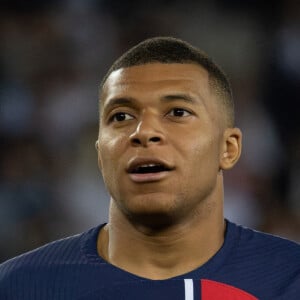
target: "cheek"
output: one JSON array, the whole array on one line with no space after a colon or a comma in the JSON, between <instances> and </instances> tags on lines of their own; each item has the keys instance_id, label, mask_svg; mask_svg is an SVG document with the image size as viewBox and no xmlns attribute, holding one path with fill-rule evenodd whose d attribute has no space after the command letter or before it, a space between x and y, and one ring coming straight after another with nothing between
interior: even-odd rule
<instances>
[{"instance_id":1,"label":"cheek","mask_svg":"<svg viewBox=\"0 0 300 300\"><path fill-rule=\"evenodd\" d=\"M215 189L219 172L218 153L218 148L215 141L209 140L202 140L197 143L190 145L190 150L189 155L186 156L186 162L184 166L184 173L183 177L187 180L183 180L181 184L183 190L191 196L196 202L200 199L205 199Z\"/></svg>"},{"instance_id":2,"label":"cheek","mask_svg":"<svg viewBox=\"0 0 300 300\"><path fill-rule=\"evenodd\" d=\"M99 156L98 159L101 166L101 170L103 175L103 177L107 177L111 179L117 171L119 166L123 166L120 164L122 154L125 148L126 140L123 136L118 136L118 138L114 138L111 134L103 134L99 136L99 143L100 147L98 152Z\"/></svg>"},{"instance_id":3,"label":"cheek","mask_svg":"<svg viewBox=\"0 0 300 300\"><path fill-rule=\"evenodd\" d=\"M186 155L186 161L189 167L192 171L195 177L209 176L209 174L214 174L218 172L219 166L219 145L217 141L214 137L200 138L195 137L190 140L194 142L188 144L188 148L186 144L185 147L190 150Z\"/></svg>"},{"instance_id":4,"label":"cheek","mask_svg":"<svg viewBox=\"0 0 300 300\"><path fill-rule=\"evenodd\" d=\"M106 158L106 160L115 155L115 153L122 151L121 149L124 147L125 139L125 135L119 135L117 136L105 131L105 132L100 134L99 137L99 142L101 153L101 157Z\"/></svg>"},{"instance_id":5,"label":"cheek","mask_svg":"<svg viewBox=\"0 0 300 300\"><path fill-rule=\"evenodd\" d=\"M117 184L116 175L115 176L116 169L114 155L110 150L109 152L109 148L106 143L105 146L101 148L101 151L99 151L99 157L98 159L102 175L103 180L107 189L108 189L108 191L112 196L112 191L114 190L114 186Z\"/></svg>"}]
</instances>

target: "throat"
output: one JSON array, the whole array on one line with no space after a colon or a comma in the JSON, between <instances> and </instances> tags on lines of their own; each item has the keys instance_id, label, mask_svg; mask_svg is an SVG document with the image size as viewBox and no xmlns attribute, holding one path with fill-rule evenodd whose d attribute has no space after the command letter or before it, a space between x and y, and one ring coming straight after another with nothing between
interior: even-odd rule
<instances>
[{"instance_id":1,"label":"throat","mask_svg":"<svg viewBox=\"0 0 300 300\"><path fill-rule=\"evenodd\" d=\"M199 267L208 261L222 246L223 240L213 239L204 241L199 235L197 240L194 234L192 238L187 234L183 235L179 233L170 235L170 233L163 235L156 235L146 236L140 233L133 236L128 235L129 230L125 228L121 230L106 225L100 232L98 237L97 246L98 252L101 257L109 263L121 269L138 276L155 280L162 280L181 275L189 272Z\"/></svg>"}]
</instances>

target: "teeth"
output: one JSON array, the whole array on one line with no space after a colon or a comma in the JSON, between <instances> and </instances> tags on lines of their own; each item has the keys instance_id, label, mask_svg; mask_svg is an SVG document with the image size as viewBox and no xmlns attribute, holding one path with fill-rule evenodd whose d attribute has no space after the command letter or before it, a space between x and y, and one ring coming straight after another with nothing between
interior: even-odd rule
<instances>
[{"instance_id":1,"label":"teeth","mask_svg":"<svg viewBox=\"0 0 300 300\"><path fill-rule=\"evenodd\" d=\"M149 164L144 164L139 166L139 168L152 167L158 166L156 165L158 164L151 163Z\"/></svg>"},{"instance_id":2,"label":"teeth","mask_svg":"<svg viewBox=\"0 0 300 300\"><path fill-rule=\"evenodd\" d=\"M154 173L164 171L166 171L166 168L162 165L154 163L146 163L141 165L140 165L133 170L132 172L135 173Z\"/></svg>"}]
</instances>

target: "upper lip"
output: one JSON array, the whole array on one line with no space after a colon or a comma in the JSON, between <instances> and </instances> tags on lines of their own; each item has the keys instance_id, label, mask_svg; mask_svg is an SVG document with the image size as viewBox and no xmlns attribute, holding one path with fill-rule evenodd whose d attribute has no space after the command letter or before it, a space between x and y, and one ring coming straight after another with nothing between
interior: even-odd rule
<instances>
[{"instance_id":1,"label":"upper lip","mask_svg":"<svg viewBox=\"0 0 300 300\"><path fill-rule=\"evenodd\" d=\"M129 159L128 165L126 171L129 173L133 173L137 168L142 166L145 165L150 165L152 164L159 165L163 166L166 170L173 170L174 168L174 166L168 162L164 160L152 157L137 157L130 160Z\"/></svg>"}]
</instances>

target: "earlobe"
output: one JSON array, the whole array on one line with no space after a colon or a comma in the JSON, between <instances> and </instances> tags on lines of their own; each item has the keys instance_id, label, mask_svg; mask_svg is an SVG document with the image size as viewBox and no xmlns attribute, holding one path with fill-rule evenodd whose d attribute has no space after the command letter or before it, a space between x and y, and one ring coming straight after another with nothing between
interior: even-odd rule
<instances>
[{"instance_id":1,"label":"earlobe","mask_svg":"<svg viewBox=\"0 0 300 300\"><path fill-rule=\"evenodd\" d=\"M236 163L238 161L241 154L242 142L242 134L239 128L229 128L224 131L223 148L222 146L223 151L221 151L220 164L220 169L225 170L232 168Z\"/></svg>"}]
</instances>

